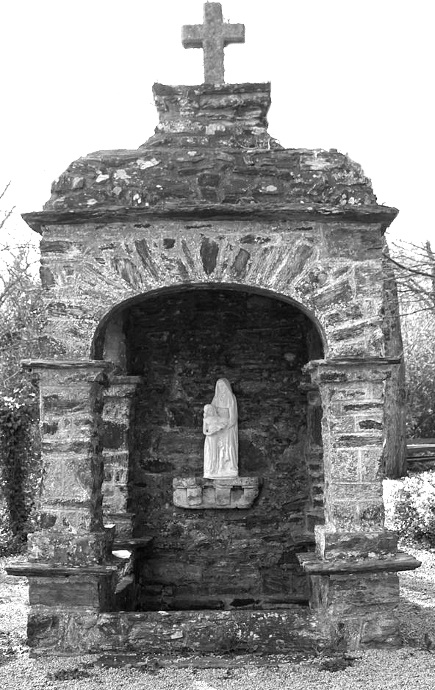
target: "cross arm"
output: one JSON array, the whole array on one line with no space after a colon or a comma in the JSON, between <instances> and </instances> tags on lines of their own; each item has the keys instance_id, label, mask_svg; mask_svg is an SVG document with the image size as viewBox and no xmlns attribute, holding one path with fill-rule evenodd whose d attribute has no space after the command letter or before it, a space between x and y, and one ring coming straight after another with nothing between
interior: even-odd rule
<instances>
[{"instance_id":1,"label":"cross arm","mask_svg":"<svg viewBox=\"0 0 435 690\"><path fill-rule=\"evenodd\" d=\"M224 26L224 30L223 39L225 47L231 43L245 43L245 24L228 24Z\"/></svg>"},{"instance_id":2,"label":"cross arm","mask_svg":"<svg viewBox=\"0 0 435 690\"><path fill-rule=\"evenodd\" d=\"M204 34L202 25L186 25L182 27L182 45L186 48L202 48L203 46Z\"/></svg>"}]
</instances>

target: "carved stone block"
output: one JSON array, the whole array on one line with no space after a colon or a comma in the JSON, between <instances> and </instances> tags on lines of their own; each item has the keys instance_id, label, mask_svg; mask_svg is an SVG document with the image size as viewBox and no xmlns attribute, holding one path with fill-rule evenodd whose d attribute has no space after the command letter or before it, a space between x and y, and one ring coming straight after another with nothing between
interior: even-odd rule
<instances>
[{"instance_id":1,"label":"carved stone block","mask_svg":"<svg viewBox=\"0 0 435 690\"><path fill-rule=\"evenodd\" d=\"M214 479L208 479L200 477L173 478L173 502L176 507L191 509L246 509L252 506L259 493L260 481L259 477L241 477Z\"/></svg>"}]
</instances>

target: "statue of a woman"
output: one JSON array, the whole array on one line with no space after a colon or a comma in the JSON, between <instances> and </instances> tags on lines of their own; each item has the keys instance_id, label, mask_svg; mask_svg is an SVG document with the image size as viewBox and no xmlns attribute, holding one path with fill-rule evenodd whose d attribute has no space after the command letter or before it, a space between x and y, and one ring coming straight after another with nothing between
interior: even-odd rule
<instances>
[{"instance_id":1,"label":"statue of a woman","mask_svg":"<svg viewBox=\"0 0 435 690\"><path fill-rule=\"evenodd\" d=\"M219 379L216 384L214 397L211 404L204 407L203 432L206 437L204 447L204 477L209 479L238 477L238 428L237 405L236 399L232 392L231 386L227 379Z\"/></svg>"}]
</instances>

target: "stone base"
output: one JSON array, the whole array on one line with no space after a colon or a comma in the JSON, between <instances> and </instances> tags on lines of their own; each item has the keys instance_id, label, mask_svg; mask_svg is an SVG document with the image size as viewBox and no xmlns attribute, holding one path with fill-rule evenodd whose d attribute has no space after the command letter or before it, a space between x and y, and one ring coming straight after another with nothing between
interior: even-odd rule
<instances>
[{"instance_id":1,"label":"stone base","mask_svg":"<svg viewBox=\"0 0 435 690\"><path fill-rule=\"evenodd\" d=\"M260 481L259 477L238 477L213 479L193 477L173 478L173 501L175 506L190 509L246 509L252 506L259 493Z\"/></svg>"},{"instance_id":2,"label":"stone base","mask_svg":"<svg viewBox=\"0 0 435 690\"><path fill-rule=\"evenodd\" d=\"M298 559L311 581L311 596L310 605L325 636L329 638L333 649L353 651L365 647L376 647L399 646L401 642L398 620L395 613L399 600L399 580L396 572L418 568L421 563L413 557L401 552L368 557L357 557L352 551L347 559L325 560L318 558L315 553L298 553ZM358 547L360 541L358 533L355 537Z\"/></svg>"},{"instance_id":3,"label":"stone base","mask_svg":"<svg viewBox=\"0 0 435 690\"><path fill-rule=\"evenodd\" d=\"M365 572L363 573L341 573L326 575L314 575L310 576L312 592L311 607L324 634L329 637L331 646L334 650L353 651L364 648L398 647L401 643L400 631L396 611L399 601L399 582L397 572Z\"/></svg>"},{"instance_id":4,"label":"stone base","mask_svg":"<svg viewBox=\"0 0 435 690\"><path fill-rule=\"evenodd\" d=\"M202 653L252 653L260 651L264 653L285 653L299 650L314 651L322 648L327 642L317 628L315 619L308 607L296 606L280 611L193 611L99 614L89 610L64 610L55 612L38 608L31 609L28 625L28 643L34 652L49 654L65 654L113 652L139 652L143 654Z\"/></svg>"},{"instance_id":5,"label":"stone base","mask_svg":"<svg viewBox=\"0 0 435 690\"><path fill-rule=\"evenodd\" d=\"M390 601L389 605L365 607L351 614L342 611L339 622L322 612L313 612L307 607L295 605L279 611L187 611L132 613L128 612L102 613L86 608L55 609L41 606L32 606L28 621L28 643L33 653L43 655L98 653L185 654L221 654L228 653L249 654L259 652L267 654L328 651L328 652L400 646L399 622L394 613L395 604Z\"/></svg>"}]
</instances>

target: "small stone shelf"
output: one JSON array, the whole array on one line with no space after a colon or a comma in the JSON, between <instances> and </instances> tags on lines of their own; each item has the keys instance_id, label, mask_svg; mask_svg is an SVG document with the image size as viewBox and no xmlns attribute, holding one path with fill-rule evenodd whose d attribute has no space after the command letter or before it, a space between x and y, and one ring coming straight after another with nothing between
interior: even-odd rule
<instances>
[{"instance_id":1,"label":"small stone shelf","mask_svg":"<svg viewBox=\"0 0 435 690\"><path fill-rule=\"evenodd\" d=\"M129 538L122 539L122 537L119 539L115 539L112 546L112 550L132 550L132 551L146 548L153 542L153 537Z\"/></svg>"},{"instance_id":2,"label":"small stone shelf","mask_svg":"<svg viewBox=\"0 0 435 690\"><path fill-rule=\"evenodd\" d=\"M242 477L211 479L196 477L173 478L173 501L175 506L188 509L247 509L251 507L259 493L260 481L259 477Z\"/></svg>"}]
</instances>

